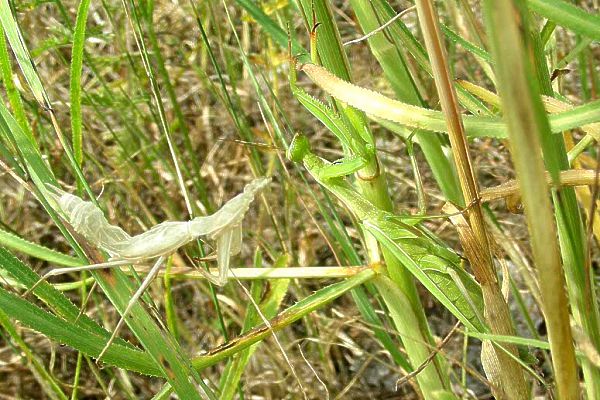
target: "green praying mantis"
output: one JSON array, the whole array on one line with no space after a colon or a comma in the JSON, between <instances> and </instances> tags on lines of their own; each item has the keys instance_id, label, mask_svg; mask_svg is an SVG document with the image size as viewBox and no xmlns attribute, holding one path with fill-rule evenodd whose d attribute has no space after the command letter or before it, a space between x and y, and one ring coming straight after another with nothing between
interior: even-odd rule
<instances>
[{"instance_id":1,"label":"green praying mantis","mask_svg":"<svg viewBox=\"0 0 600 400\"><path fill-rule=\"evenodd\" d=\"M486 331L483 315L483 301L480 287L473 277L463 268L460 256L448 248L420 225L418 221L432 217L424 216L399 216L376 207L362 196L347 178L356 173L359 179L369 179L361 176L361 170L374 161L377 165L374 142L371 135L355 127L364 126L361 113L349 106L344 111L344 117L297 86L297 58L290 56L290 72L289 81L293 95L308 111L320 121L340 140L345 151L345 157L336 161L330 162L313 153L308 138L301 134L296 134L287 152L287 157L294 162L301 163L313 178L339 200L353 213L364 229L397 257L406 268L446 307L467 327L476 331ZM316 25L311 34L311 54L313 63L316 59ZM303 64L298 69L302 70L319 71L324 69L313 64Z\"/></svg>"}]
</instances>

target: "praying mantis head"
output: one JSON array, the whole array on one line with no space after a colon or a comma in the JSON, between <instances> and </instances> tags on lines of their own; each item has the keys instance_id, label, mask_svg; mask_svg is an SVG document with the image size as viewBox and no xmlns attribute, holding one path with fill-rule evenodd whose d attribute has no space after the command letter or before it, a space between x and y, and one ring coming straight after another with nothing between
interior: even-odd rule
<instances>
[{"instance_id":1,"label":"praying mantis head","mask_svg":"<svg viewBox=\"0 0 600 400\"><path fill-rule=\"evenodd\" d=\"M297 133L294 137L290 146L287 152L287 158L294 162L302 162L303 158L310 152L311 147L307 137L301 133Z\"/></svg>"}]
</instances>

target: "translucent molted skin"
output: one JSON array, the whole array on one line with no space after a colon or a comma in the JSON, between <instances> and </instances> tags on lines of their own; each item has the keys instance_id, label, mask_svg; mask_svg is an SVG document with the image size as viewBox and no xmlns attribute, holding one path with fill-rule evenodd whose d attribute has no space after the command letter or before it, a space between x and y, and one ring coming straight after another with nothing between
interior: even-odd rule
<instances>
[{"instance_id":1,"label":"translucent molted skin","mask_svg":"<svg viewBox=\"0 0 600 400\"><path fill-rule=\"evenodd\" d=\"M118 254L118 248L121 243L131 240L131 236L118 226L112 225L106 219L102 211L91 202L87 202L76 196L68 193L56 187L50 187L50 195L56 203L74 229L88 240L105 250L112 256Z\"/></svg>"},{"instance_id":2,"label":"translucent molted skin","mask_svg":"<svg viewBox=\"0 0 600 400\"><path fill-rule=\"evenodd\" d=\"M235 255L240 251L241 243L241 223L256 194L270 183L271 178L258 178L246 186L242 192L229 201L220 209L212 215L194 218L190 221L167 221L157 225L145 232L132 237L119 227L109 223L101 210L92 203L54 187L50 187L50 195L76 231L88 240L109 253L113 259L119 259L135 261L152 258L171 253L187 243L201 236L205 236L212 240L218 241L222 235L229 235L231 240L230 255Z\"/></svg>"}]
</instances>

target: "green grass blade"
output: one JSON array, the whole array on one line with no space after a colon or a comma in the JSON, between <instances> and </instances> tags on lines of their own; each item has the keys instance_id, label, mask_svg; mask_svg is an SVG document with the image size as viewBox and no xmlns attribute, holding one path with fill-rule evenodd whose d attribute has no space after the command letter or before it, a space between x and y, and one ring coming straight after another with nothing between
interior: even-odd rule
<instances>
[{"instance_id":1,"label":"green grass blade","mask_svg":"<svg viewBox=\"0 0 600 400\"><path fill-rule=\"evenodd\" d=\"M20 252L39 259L47 261L51 263L63 266L77 266L82 265L81 261L75 257L69 256L29 241L9 232L0 229L0 245Z\"/></svg>"},{"instance_id":2,"label":"green grass blade","mask_svg":"<svg viewBox=\"0 0 600 400\"><path fill-rule=\"evenodd\" d=\"M0 0L0 21L13 51L19 66L25 78L28 83L37 102L42 106L48 106L50 102L43 86L36 71L30 55L25 45L24 40L20 32L16 21L12 13L8 0Z\"/></svg>"},{"instance_id":3,"label":"green grass blade","mask_svg":"<svg viewBox=\"0 0 600 400\"><path fill-rule=\"evenodd\" d=\"M71 323L76 323L84 329L93 333L98 336L103 336L106 340L110 337L110 333L103 328L85 314L80 315L80 310L61 292L56 289L47 282L44 282L36 289L35 294L52 309L54 313ZM0 267L5 271L12 276L14 280L24 287L29 288L38 281L40 277L27 266L5 249L0 248ZM121 345L125 345L136 350L133 346L123 341L119 341Z\"/></svg>"},{"instance_id":4,"label":"green grass blade","mask_svg":"<svg viewBox=\"0 0 600 400\"><path fill-rule=\"evenodd\" d=\"M582 9L572 4L562 0L528 0L527 5L531 10L556 23L574 32L593 39L600 42L600 16L588 13Z\"/></svg>"},{"instance_id":5,"label":"green grass blade","mask_svg":"<svg viewBox=\"0 0 600 400\"><path fill-rule=\"evenodd\" d=\"M142 9L143 18L157 69L176 117L177 123L177 128L183 139L183 143L188 156L185 160L189 160L192 169L188 173L195 184L195 187L198 192L199 199L208 210L212 210L208 194L208 190L202 176L200 169L201 167L190 136L190 130L178 100L171 78L170 78L155 30L153 18L154 16L154 2L149 2L147 12Z\"/></svg>"},{"instance_id":6,"label":"green grass blade","mask_svg":"<svg viewBox=\"0 0 600 400\"><path fill-rule=\"evenodd\" d=\"M144 310L142 305L138 303L132 309L126 320L131 329L146 350L151 356L155 364L159 365L162 372L179 396L186 399L212 398L212 394L202 381L196 372L192 370L190 360L184 355L183 351L170 335L165 331L159 328L148 313ZM97 279L100 285L114 306L122 313L125 309L136 288L122 273L116 274L118 279L108 279L100 274Z\"/></svg>"},{"instance_id":7,"label":"green grass blade","mask_svg":"<svg viewBox=\"0 0 600 400\"><path fill-rule=\"evenodd\" d=\"M90 0L81 0L77 11L76 24L73 36L72 59L71 58L70 79L71 123L73 152L77 164L81 166L83 159L82 124L81 85L84 49L85 45L85 34L87 18Z\"/></svg>"},{"instance_id":8,"label":"green grass blade","mask_svg":"<svg viewBox=\"0 0 600 400\"><path fill-rule=\"evenodd\" d=\"M93 337L100 347L96 355L100 352L106 340L110 337L110 333L101 327L85 314L80 315L80 310L62 293L46 282L43 282L35 291L36 295L43 301L50 306L59 317L54 317L62 323L67 323L75 329L86 332ZM0 248L0 268L10 274L17 282L25 287L30 287L39 280L39 276L23 263L3 248ZM119 350L125 358L117 360L120 365L127 365L129 358L135 367L135 370L139 370L139 366L148 364L148 368L142 370L152 371L153 376L159 374L148 356L125 341L120 339L115 342ZM39 330L35 324L35 320L30 318L31 328L45 334L46 331ZM16 310L12 317L21 320ZM37 307L30 304L32 308L28 309L33 312ZM39 312L46 314L40 308ZM26 303L25 299L18 299ZM6 292L7 296L12 294ZM86 352L86 354L94 354Z\"/></svg>"},{"instance_id":9,"label":"green grass blade","mask_svg":"<svg viewBox=\"0 0 600 400\"><path fill-rule=\"evenodd\" d=\"M341 282L333 284L319 290L278 314L279 315L269 322L275 332L276 332L309 314L330 302L355 287L368 281L376 275L375 271L369 269L361 272ZM193 360L193 364L196 369L201 370L215 364L220 361L237 353L262 340L271 335L271 330L262 324L260 327L255 328L243 335L217 348L212 350L206 355L195 357Z\"/></svg>"},{"instance_id":10,"label":"green grass blade","mask_svg":"<svg viewBox=\"0 0 600 400\"><path fill-rule=\"evenodd\" d=\"M385 301L391 315L396 324L398 333L402 338L407 351L411 353L411 360L417 361L417 353L422 364L427 362L426 366L417 376L420 386L426 388L437 387L439 381L447 380L448 371L443 368L445 364L441 355L438 355L428 362L433 349L428 349L424 347L408 333L405 324L420 325L419 315L413 311L410 299L406 295L391 279L384 275L380 274L374 279L374 283ZM437 390L432 393L428 390L431 399L439 399L442 393L446 395L448 399L459 399L449 391L443 390Z\"/></svg>"},{"instance_id":11,"label":"green grass blade","mask_svg":"<svg viewBox=\"0 0 600 400\"><path fill-rule=\"evenodd\" d=\"M71 148L67 143L56 120L56 117L52 108L52 104L43 86L22 36L17 23L13 16L7 0L0 0L0 21L19 65L37 101L42 108L49 112L53 127L72 167L72 171L80 184L93 199L95 201L93 194L87 183L79 166L76 161ZM42 185L37 188L44 193L45 187ZM37 148L34 142L33 147Z\"/></svg>"},{"instance_id":12,"label":"green grass blade","mask_svg":"<svg viewBox=\"0 0 600 400\"><path fill-rule=\"evenodd\" d=\"M18 320L26 326L41 333L55 341L68 345L91 356L97 356L103 348L105 341L103 337L96 335L92 332L46 312L21 298L0 288L0 307L10 317ZM143 352L131 349L120 344L116 344L107 351L104 359L109 364L136 371L145 374L158 376L163 374Z\"/></svg>"},{"instance_id":13,"label":"green grass blade","mask_svg":"<svg viewBox=\"0 0 600 400\"><path fill-rule=\"evenodd\" d=\"M192 177L185 165L180 163L180 152L175 145L169 124L168 123L158 83L156 79L145 43L143 37L137 6L134 1L129 1L131 10L127 7L126 0L122 0L123 7L134 33L134 37L142 60L145 72L150 83L150 87L154 104L158 114L158 123L161 131L167 142L171 158L175 169L180 191L185 201L186 207L189 217L193 217L194 213L188 192L184 180L182 169L185 168L188 176ZM206 187L200 187L200 195L204 195L204 202L206 207L210 209L206 196Z\"/></svg>"},{"instance_id":14,"label":"green grass blade","mask_svg":"<svg viewBox=\"0 0 600 400\"><path fill-rule=\"evenodd\" d=\"M18 91L13 81L13 77L10 57L7 48L5 35L0 34L0 66L3 86L5 87L8 99L16 119L23 130L29 134L33 140L31 132L24 109L20 93Z\"/></svg>"},{"instance_id":15,"label":"green grass blade","mask_svg":"<svg viewBox=\"0 0 600 400\"><path fill-rule=\"evenodd\" d=\"M585 230L574 188L566 188L553 194L554 212L557 223L557 229L569 297L571 311L576 322L583 330L595 347L600 346L600 318L595 287L588 283L592 277L588 268L580 268L587 263ZM544 134L541 138L545 166L552 176L555 184L560 170L565 170L570 168L563 136ZM537 24L530 22L530 36L532 40L533 49L536 54L534 67L542 94L551 97L554 93L547 65L544 61L545 52L541 44L541 40L537 32ZM600 397L600 370L584 359L582 366L585 379L587 395L590 399Z\"/></svg>"}]
</instances>

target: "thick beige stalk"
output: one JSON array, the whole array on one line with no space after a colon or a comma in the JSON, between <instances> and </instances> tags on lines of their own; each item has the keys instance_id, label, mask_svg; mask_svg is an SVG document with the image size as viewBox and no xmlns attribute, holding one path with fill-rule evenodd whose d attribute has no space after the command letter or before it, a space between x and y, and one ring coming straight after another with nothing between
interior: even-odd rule
<instances>
[{"instance_id":1,"label":"thick beige stalk","mask_svg":"<svg viewBox=\"0 0 600 400\"><path fill-rule=\"evenodd\" d=\"M470 260L475 275L481 286L485 305L485 318L492 333L500 335L514 335L514 330L507 305L502 295L494 268L479 198L478 187L468 152L468 147L456 94L447 61L447 57L437 19L437 14L431 0L417 0L416 3L419 20L432 66L433 74L441 105L448 126L449 136L466 205L473 204L468 213L469 222L480 253ZM496 398L511 400L528 398L528 391L522 370L517 362L502 350L495 347L489 342L482 347L482 362L493 387ZM506 345L505 349L517 355L516 347Z\"/></svg>"},{"instance_id":2,"label":"thick beige stalk","mask_svg":"<svg viewBox=\"0 0 600 400\"><path fill-rule=\"evenodd\" d=\"M547 326L558 395L561 400L579 399L579 381L569 320L568 302L565 285L552 206L546 181L541 146L541 136L550 134L550 127L545 113L531 62L527 44L526 12L521 2L510 0L485 0L485 14L495 65L495 70L505 118L509 127L510 149L520 186L530 237Z\"/></svg>"}]
</instances>

